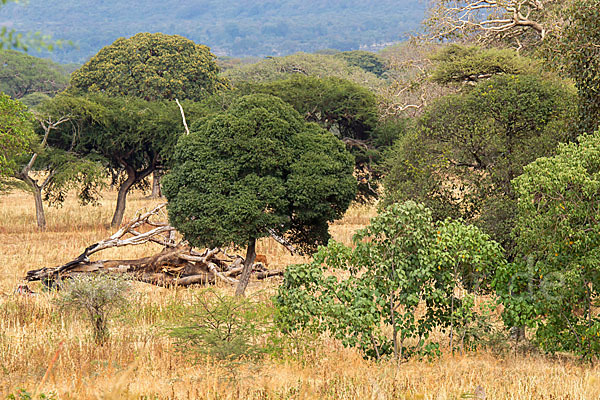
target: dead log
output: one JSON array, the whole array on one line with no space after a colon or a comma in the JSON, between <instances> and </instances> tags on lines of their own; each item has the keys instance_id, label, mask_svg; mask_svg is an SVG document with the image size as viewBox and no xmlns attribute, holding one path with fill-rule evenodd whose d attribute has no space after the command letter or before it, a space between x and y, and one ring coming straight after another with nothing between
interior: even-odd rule
<instances>
[{"instance_id":1,"label":"dead log","mask_svg":"<svg viewBox=\"0 0 600 400\"><path fill-rule=\"evenodd\" d=\"M195 250L185 241L175 243L175 229L165 222L157 221L155 217L167 218L163 211L166 204L162 204L147 212L138 212L134 218L109 237L86 248L78 257L60 266L42 268L28 271L24 280L31 281L40 281L49 286L54 286L63 279L68 279L81 274L106 273L116 273L125 274L131 279L160 286L186 286L198 284L213 284L219 281L231 284L238 284L236 277L242 273L244 260L241 256L228 254L219 248L207 249L200 251ZM151 256L129 260L89 260L92 254L111 248L143 244L150 242L162 246L162 250ZM282 275L282 271L270 271L261 263L255 263L252 269L258 279L263 279L273 276Z\"/></svg>"}]
</instances>

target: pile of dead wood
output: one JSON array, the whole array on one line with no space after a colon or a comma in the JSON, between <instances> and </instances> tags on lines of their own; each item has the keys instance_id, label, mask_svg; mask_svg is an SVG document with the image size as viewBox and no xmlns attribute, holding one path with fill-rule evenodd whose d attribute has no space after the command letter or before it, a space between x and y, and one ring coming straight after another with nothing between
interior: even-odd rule
<instances>
[{"instance_id":1,"label":"pile of dead wood","mask_svg":"<svg viewBox=\"0 0 600 400\"><path fill-rule=\"evenodd\" d=\"M86 248L83 253L73 260L61 266L39 269L28 271L25 280L30 281L41 281L49 286L79 274L102 273L115 273L126 274L132 279L161 286L187 286L195 284L210 284L221 281L231 284L238 284L236 277L242 274L245 259L238 255L230 254L219 248L196 251L184 241L176 242L176 230L167 223L164 211L165 204L161 204L150 211L138 214L110 237ZM103 260L91 261L89 257L93 254L111 248L144 244L152 242L162 246L162 250L153 256L129 260ZM284 274L279 270L268 270L263 263L255 263L252 268L253 276L260 279Z\"/></svg>"}]
</instances>

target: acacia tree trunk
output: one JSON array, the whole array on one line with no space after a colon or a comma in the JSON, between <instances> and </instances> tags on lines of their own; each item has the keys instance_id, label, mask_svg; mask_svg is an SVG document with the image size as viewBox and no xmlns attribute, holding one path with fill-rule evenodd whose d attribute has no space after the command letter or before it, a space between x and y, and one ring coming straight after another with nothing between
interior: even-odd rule
<instances>
[{"instance_id":1,"label":"acacia tree trunk","mask_svg":"<svg viewBox=\"0 0 600 400\"><path fill-rule=\"evenodd\" d=\"M111 227L116 227L121 225L126 207L126 198L129 190L133 185L136 181L136 173L134 169L130 167L126 167L127 178L121 185L118 192L117 199L116 207L111 223Z\"/></svg>"},{"instance_id":2,"label":"acacia tree trunk","mask_svg":"<svg viewBox=\"0 0 600 400\"><path fill-rule=\"evenodd\" d=\"M162 192L160 182L162 175L162 171L158 169L153 172L152 187L152 191L150 197L150 198L154 199L159 198L162 196Z\"/></svg>"},{"instance_id":3,"label":"acacia tree trunk","mask_svg":"<svg viewBox=\"0 0 600 400\"><path fill-rule=\"evenodd\" d=\"M46 230L46 222L42 199L42 188L36 186L33 189L33 191L35 202L36 215L37 225L40 230Z\"/></svg>"},{"instance_id":4,"label":"acacia tree trunk","mask_svg":"<svg viewBox=\"0 0 600 400\"><path fill-rule=\"evenodd\" d=\"M256 257L256 238L250 238L249 240L244 266L235 294L237 296L244 296L245 291L249 281L252 270L253 265Z\"/></svg>"}]
</instances>

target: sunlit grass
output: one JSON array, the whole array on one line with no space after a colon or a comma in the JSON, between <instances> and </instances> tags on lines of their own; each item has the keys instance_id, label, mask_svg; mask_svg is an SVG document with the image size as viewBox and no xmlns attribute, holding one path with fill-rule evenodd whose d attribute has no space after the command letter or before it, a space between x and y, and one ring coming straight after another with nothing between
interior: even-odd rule
<instances>
[{"instance_id":1,"label":"sunlit grass","mask_svg":"<svg viewBox=\"0 0 600 400\"><path fill-rule=\"evenodd\" d=\"M178 314L191 304L199 288L167 289L136 283L127 309L115 315L110 324L111 338L104 346L96 346L84 319L58 312L52 301L55 295L42 292L32 298L12 294L28 269L59 265L77 256L87 246L112 234L107 226L114 208L115 192L106 192L99 207L80 207L75 199L69 199L61 209L47 209L48 230L40 233L35 227L33 200L29 194L16 193L0 197L0 349L0 400L21 387L35 392L60 342L63 346L57 362L40 390L45 393L56 392L60 399L398 399L453 399L468 398L480 387L489 399L600 399L600 369L566 359L553 359L537 355L528 356L511 353L501 356L484 353L452 356L448 354L432 362L415 360L397 365L391 361L377 363L364 360L356 350L345 349L336 341L323 337L304 345L305 353L289 352L280 357L242 365L233 378L221 366L209 360L194 364L184 359L176 350L163 328L176 321ZM331 231L335 239L349 244L355 230L365 225L375 213L374 207L356 206L351 209L343 220L332 224ZM257 251L267 256L270 268L282 268L293 262L301 262L304 258L291 256L273 240L260 240ZM154 245L112 250L97 256L104 258L131 258L144 256L159 249ZM134 192L128 201L126 217L131 217L137 209L156 205L161 200L146 200L143 193ZM274 279L268 282L252 282L248 290L267 301L280 281ZM35 283L31 288L40 292L40 287ZM232 288L220 287L231 294Z\"/></svg>"}]
</instances>

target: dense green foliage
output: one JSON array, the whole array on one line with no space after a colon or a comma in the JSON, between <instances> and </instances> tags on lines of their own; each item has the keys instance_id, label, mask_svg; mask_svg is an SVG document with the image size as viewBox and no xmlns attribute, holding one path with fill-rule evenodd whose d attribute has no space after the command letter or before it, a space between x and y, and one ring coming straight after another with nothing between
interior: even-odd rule
<instances>
[{"instance_id":1,"label":"dense green foliage","mask_svg":"<svg viewBox=\"0 0 600 400\"><path fill-rule=\"evenodd\" d=\"M473 221L510 251L514 245L511 235L516 197L511 186L511 180L520 175L524 166L538 157L550 154L559 142L570 140L569 124L572 119L574 98L572 92L559 82L530 75L498 75L480 83L472 89L441 98L428 108L419 123L417 131L405 137L398 142L390 162L390 171L386 179L387 202L402 201L415 198L431 207L437 220L451 216Z\"/></svg>"},{"instance_id":2,"label":"dense green foliage","mask_svg":"<svg viewBox=\"0 0 600 400\"><path fill-rule=\"evenodd\" d=\"M367 72L372 73L379 77L383 77L383 75L386 71L387 68L383 59L377 55L371 52L358 50L348 51L335 54L338 57L346 61L348 65L361 68Z\"/></svg>"},{"instance_id":3,"label":"dense green foliage","mask_svg":"<svg viewBox=\"0 0 600 400\"><path fill-rule=\"evenodd\" d=\"M598 44L600 40L600 0L577 0L568 8L568 22L561 37L560 50L561 57L566 61L567 70L576 83L579 95L579 113L580 119L579 123L580 133L591 133L600 127L600 48Z\"/></svg>"},{"instance_id":4,"label":"dense green foliage","mask_svg":"<svg viewBox=\"0 0 600 400\"><path fill-rule=\"evenodd\" d=\"M412 0L394 1L390 0L374 1L308 1L288 0L284 1L248 0L233 2L206 0L189 2L145 0L136 2L134 7L127 3L110 0L101 3L90 1L65 1L57 3L46 0L36 0L24 5L7 5L1 9L5 19L11 21L14 28L20 31L41 31L62 39L72 40L77 47L66 47L53 52L52 57L63 62L83 62L102 47L122 36L130 36L140 32L158 32L183 35L199 43L208 43L218 55L251 56L285 55L301 51L313 51L326 48L336 48L340 50L356 50L361 46L402 40L408 32L418 29L426 4Z\"/></svg>"},{"instance_id":5,"label":"dense green foliage","mask_svg":"<svg viewBox=\"0 0 600 400\"><path fill-rule=\"evenodd\" d=\"M244 96L226 112L200 122L189 136L182 136L175 150L173 170L164 178L164 192L169 200L169 221L195 246L217 247L233 243L243 246L252 240L269 235L269 228L304 247L311 248L328 240L328 223L341 217L354 197L356 184L352 175L353 160L339 140L316 125L305 122L293 108L276 97L262 95Z\"/></svg>"},{"instance_id":6,"label":"dense green foliage","mask_svg":"<svg viewBox=\"0 0 600 400\"><path fill-rule=\"evenodd\" d=\"M537 327L536 337L542 348L548 351L572 351L589 358L597 357L600 351L600 318L594 310L598 305L600 282L600 228L597 222L600 218L600 131L592 135L579 136L578 142L560 146L555 156L540 158L525 168L523 175L515 179L515 188L519 197L515 230L518 240L518 250L524 262L514 265L500 277L498 287L507 307L506 317L510 322L526 323Z\"/></svg>"},{"instance_id":7,"label":"dense green foliage","mask_svg":"<svg viewBox=\"0 0 600 400\"><path fill-rule=\"evenodd\" d=\"M132 97L109 97L103 94L91 94L84 96L74 96L63 94L57 96L46 106L49 114L57 118L67 114L78 131L77 141L73 144L73 138L71 124L63 124L57 130L58 134L50 136L48 145L62 149L69 149L81 156L93 156L107 168L115 170L124 170L126 174L125 180L120 185L116 210L111 225L119 225L122 220L127 193L132 186L139 183L156 169L160 160L169 160L178 137L182 130L179 110L173 102L146 101Z\"/></svg>"},{"instance_id":8,"label":"dense green foliage","mask_svg":"<svg viewBox=\"0 0 600 400\"><path fill-rule=\"evenodd\" d=\"M215 57L206 46L196 44L188 39L175 35L141 33L129 38L120 38L110 45L103 48L78 70L72 74L70 86L75 92L80 91L93 93L98 92L111 96L135 96L146 100L175 99L200 100L225 87L225 81L218 77L219 68L216 63Z\"/></svg>"},{"instance_id":9,"label":"dense green foliage","mask_svg":"<svg viewBox=\"0 0 600 400\"><path fill-rule=\"evenodd\" d=\"M521 74L532 73L536 70L534 64L537 62L529 58L519 56L517 52L511 49L501 49L495 48L485 49L475 46L463 46L455 44L451 44L444 47L432 56L432 60L438 64L432 74L431 79L435 82L443 84L455 83L476 82L480 80L489 78L494 75L503 74Z\"/></svg>"},{"instance_id":10,"label":"dense green foliage","mask_svg":"<svg viewBox=\"0 0 600 400\"><path fill-rule=\"evenodd\" d=\"M378 114L376 98L371 91L350 81L334 77L320 78L302 75L298 75L291 78L258 85L252 85L247 90L251 92L269 94L280 98L291 105L309 122L316 122L323 127L341 138L349 138L364 141L369 141L377 122Z\"/></svg>"},{"instance_id":11,"label":"dense green foliage","mask_svg":"<svg viewBox=\"0 0 600 400\"><path fill-rule=\"evenodd\" d=\"M233 68L227 70L224 75L231 80L234 85L246 82L264 83L287 79L297 75L304 75L321 78L334 77L348 80L360 85L373 89L380 86L383 82L374 74L366 71L359 67L351 65L342 58L331 55L300 53L282 57L270 57L262 61Z\"/></svg>"},{"instance_id":12,"label":"dense green foliage","mask_svg":"<svg viewBox=\"0 0 600 400\"><path fill-rule=\"evenodd\" d=\"M69 80L68 74L62 66L46 59L41 59L13 50L0 51L0 90L15 99L20 99L28 95L35 93L42 93L52 96L66 88Z\"/></svg>"},{"instance_id":13,"label":"dense green foliage","mask_svg":"<svg viewBox=\"0 0 600 400\"><path fill-rule=\"evenodd\" d=\"M20 102L13 100L8 96L4 94L0 94L0 178L12 175L17 165L16 158L27 150L34 137L31 124L32 118L27 112L25 107Z\"/></svg>"},{"instance_id":14,"label":"dense green foliage","mask_svg":"<svg viewBox=\"0 0 600 400\"><path fill-rule=\"evenodd\" d=\"M473 304L468 294L459 294L455 289L461 285L472 293L487 289L495 269L503 263L502 249L476 228L457 221L450 220L434 222L430 211L423 206L411 201L393 205L371 220L369 226L354 235L354 249L330 240L328 247L321 247L310 264L288 266L276 299L280 312L279 322L284 330L310 329L319 332L328 330L345 345L360 347L366 355L377 359L392 352L398 359L417 354L433 355L439 353L439 343L429 339L430 334L436 327L442 327L463 340L466 330L458 328L472 322L460 316L467 315ZM457 339L451 346L461 341Z\"/></svg>"}]
</instances>

